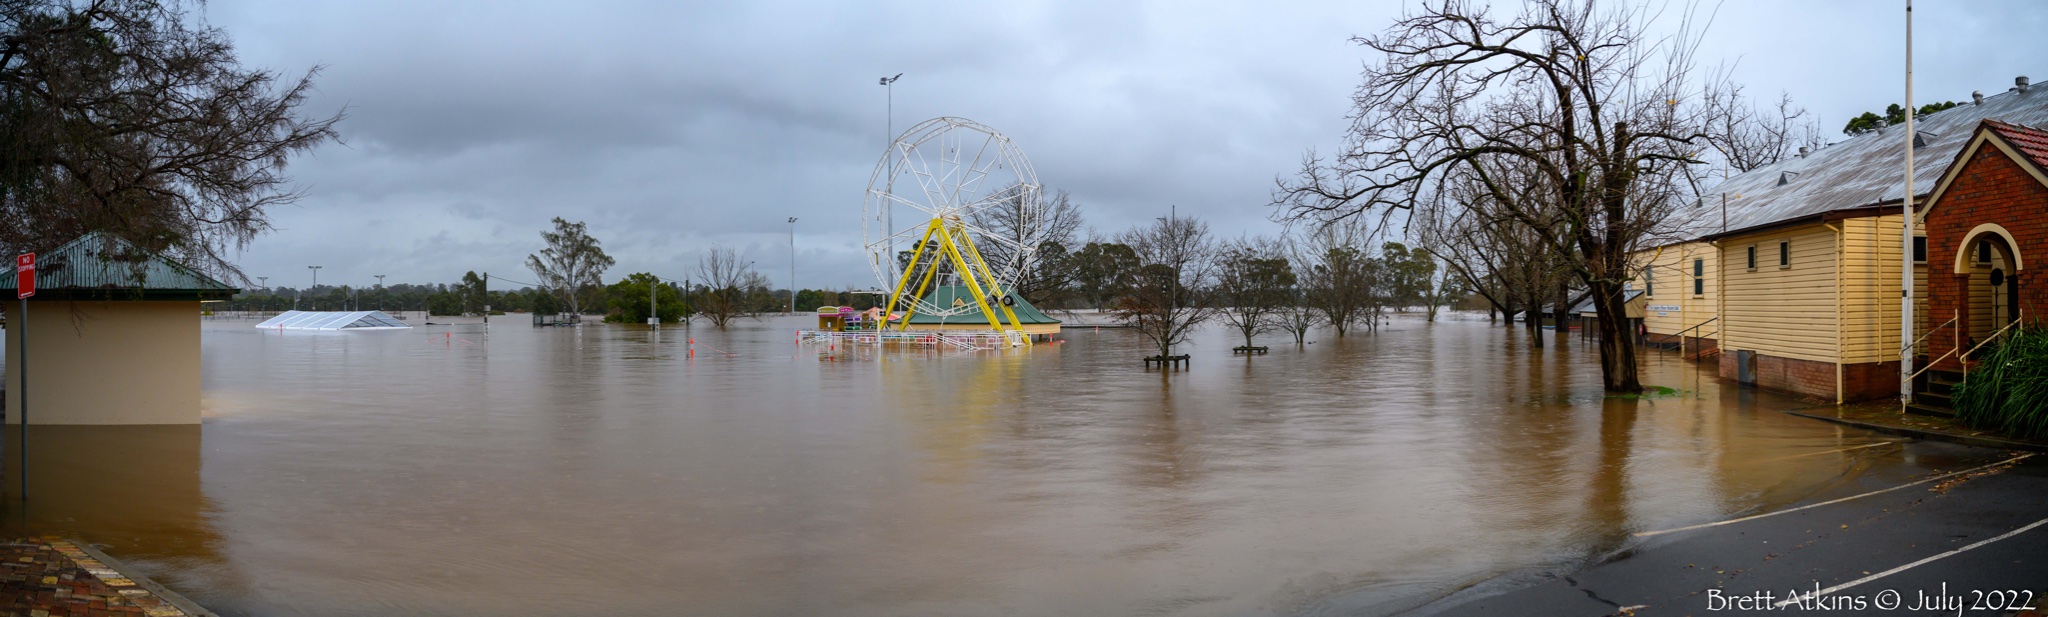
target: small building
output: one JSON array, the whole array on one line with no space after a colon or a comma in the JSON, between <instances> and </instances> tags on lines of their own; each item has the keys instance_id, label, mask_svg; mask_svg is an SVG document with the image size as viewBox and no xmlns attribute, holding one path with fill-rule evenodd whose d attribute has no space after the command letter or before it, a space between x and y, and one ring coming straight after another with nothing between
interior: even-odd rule
<instances>
[{"instance_id":1,"label":"small building","mask_svg":"<svg viewBox=\"0 0 2048 617\"><path fill-rule=\"evenodd\" d=\"M998 329L989 323L985 315L977 308L960 314L940 315L912 314L908 326L909 330L937 330L988 331ZM1010 305L1024 333L1039 341L1061 332L1062 322L1044 313L1013 292L998 300ZM924 300L931 305L960 308L975 307L975 298L965 285L939 286L926 295ZM999 319L1007 321L1008 317L999 313Z\"/></svg>"},{"instance_id":2,"label":"small building","mask_svg":"<svg viewBox=\"0 0 2048 617\"><path fill-rule=\"evenodd\" d=\"M1989 120L1982 122L1966 146L1947 169L1920 214L1926 232L1927 314L1917 322L1929 325L1918 332L1926 338L1922 349L1937 369L1962 371L1963 353L2018 322L2039 323L2048 304L2048 288L2029 277L2026 262L2048 256L2048 131Z\"/></svg>"},{"instance_id":3,"label":"small building","mask_svg":"<svg viewBox=\"0 0 2048 617\"><path fill-rule=\"evenodd\" d=\"M22 338L27 337L27 410L33 425L197 424L201 415L201 301L228 299L240 291L190 268L137 248L116 237L95 231L37 257L37 293L28 302L25 325L19 301L0 302L6 313L6 422L20 424L22 413ZM16 286L11 270L0 281L9 290Z\"/></svg>"},{"instance_id":4,"label":"small building","mask_svg":"<svg viewBox=\"0 0 2048 617\"><path fill-rule=\"evenodd\" d=\"M410 325L401 320L381 311L308 311L290 310L254 325L259 329L306 331L362 331L411 329Z\"/></svg>"},{"instance_id":5,"label":"small building","mask_svg":"<svg viewBox=\"0 0 2048 617\"><path fill-rule=\"evenodd\" d=\"M1719 374L1747 385L1840 402L1896 397L1899 387L1900 285L1905 256L1903 235L1903 125L1859 135L1724 179L1695 202L1681 206L1657 235L1665 240L1635 253L1642 272L1634 281L1650 295L1644 324L1653 343L1684 338L1688 348L1716 349ZM2015 125L2048 126L2048 92L2033 91L2023 76L2013 89L1922 117L1916 124L1915 205L1927 202L1947 169L1944 165L1973 144L1979 124L1989 120ZM1922 334L1950 317L1928 312L1929 272L1922 243L1915 251L1915 329ZM2048 216L2037 209L2030 217Z\"/></svg>"}]
</instances>

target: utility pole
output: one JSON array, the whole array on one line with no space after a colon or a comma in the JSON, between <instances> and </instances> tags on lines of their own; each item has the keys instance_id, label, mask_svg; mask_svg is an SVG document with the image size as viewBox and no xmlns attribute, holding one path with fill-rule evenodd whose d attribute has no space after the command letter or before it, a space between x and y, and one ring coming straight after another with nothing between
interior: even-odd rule
<instances>
[{"instance_id":1,"label":"utility pole","mask_svg":"<svg viewBox=\"0 0 2048 617\"><path fill-rule=\"evenodd\" d=\"M488 328L488 319L491 308L489 303L488 288L489 275L487 271L482 273L480 280L480 290L481 300L483 304L483 324L486 329Z\"/></svg>"},{"instance_id":2,"label":"utility pole","mask_svg":"<svg viewBox=\"0 0 2048 617\"><path fill-rule=\"evenodd\" d=\"M1181 264L1177 255L1173 267L1173 273L1169 285L1166 311L1162 316L1161 324L1165 327L1162 333L1167 343L1164 356L1170 356L1172 332L1172 318L1177 302L1177 292L1178 278L1181 272ZM1164 224L1164 231L1168 234L1166 240L1172 243L1173 225L1177 218L1177 204L1170 204L1170 214L1168 218L1160 219Z\"/></svg>"},{"instance_id":3,"label":"utility pole","mask_svg":"<svg viewBox=\"0 0 2048 617\"><path fill-rule=\"evenodd\" d=\"M1914 172L1915 110L1913 102L1912 36L1912 0L1906 0L1905 59L1905 188L1902 204L1903 231L1902 294L1900 400L1903 406L1911 403L1913 398L1914 350L1914 258Z\"/></svg>"},{"instance_id":4,"label":"utility pole","mask_svg":"<svg viewBox=\"0 0 2048 617\"><path fill-rule=\"evenodd\" d=\"M796 254L794 250L794 226L798 219L797 217L788 217L787 221L790 225L789 238L790 254L791 292L789 314L794 316L795 310L797 289L795 273L796 263Z\"/></svg>"},{"instance_id":5,"label":"utility pole","mask_svg":"<svg viewBox=\"0 0 2048 617\"><path fill-rule=\"evenodd\" d=\"M659 322L658 311L658 303L657 296L658 288L661 283L659 277L653 277L650 281L650 311L648 323L651 329L658 329Z\"/></svg>"},{"instance_id":6,"label":"utility pole","mask_svg":"<svg viewBox=\"0 0 2048 617\"><path fill-rule=\"evenodd\" d=\"M308 268L312 271L312 286L306 291L311 292L317 289L317 277L318 271L324 266L316 265L312 265ZM308 302L308 309L310 310L316 308Z\"/></svg>"},{"instance_id":7,"label":"utility pole","mask_svg":"<svg viewBox=\"0 0 2048 617\"><path fill-rule=\"evenodd\" d=\"M378 281L377 288L379 293L377 303L377 310L382 311L383 308L382 303L385 295L383 282L387 275L373 275Z\"/></svg>"}]
</instances>

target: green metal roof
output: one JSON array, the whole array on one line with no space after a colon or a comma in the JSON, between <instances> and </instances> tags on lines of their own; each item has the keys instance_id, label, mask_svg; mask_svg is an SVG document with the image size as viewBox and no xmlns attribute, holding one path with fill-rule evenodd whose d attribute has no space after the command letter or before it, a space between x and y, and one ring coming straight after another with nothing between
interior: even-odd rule
<instances>
[{"instance_id":1,"label":"green metal roof","mask_svg":"<svg viewBox=\"0 0 2048 617\"><path fill-rule=\"evenodd\" d=\"M37 299L157 300L200 299L228 299L241 290L204 275L190 267L138 248L121 238L99 232L92 232L50 251L38 254L36 260ZM0 276L0 289L14 289L16 273L8 267Z\"/></svg>"},{"instance_id":2,"label":"green metal roof","mask_svg":"<svg viewBox=\"0 0 2048 617\"><path fill-rule=\"evenodd\" d=\"M909 324L962 324L966 325L987 324L987 319L979 309L974 307L975 301L972 293L966 286L956 286L938 287L924 297L926 302L939 306L954 306L956 301L971 309L967 313L944 317L921 314L912 315ZM1020 324L1057 324L1061 322L1041 311L1021 297L1011 293L1016 303L1011 308ZM998 318L1007 322L1008 316L1001 314L1000 308L991 306L998 311Z\"/></svg>"}]
</instances>

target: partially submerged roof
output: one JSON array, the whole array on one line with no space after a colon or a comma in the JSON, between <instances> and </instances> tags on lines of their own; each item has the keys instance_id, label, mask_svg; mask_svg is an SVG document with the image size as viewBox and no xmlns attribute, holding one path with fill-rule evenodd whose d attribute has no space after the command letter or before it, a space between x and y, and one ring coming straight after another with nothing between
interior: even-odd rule
<instances>
[{"instance_id":1,"label":"partially submerged roof","mask_svg":"<svg viewBox=\"0 0 2048 617\"><path fill-rule=\"evenodd\" d=\"M255 328L265 328L289 330L319 330L324 331L347 330L391 330L412 328L408 324L380 311L303 311L291 310L257 324Z\"/></svg>"},{"instance_id":2,"label":"partially submerged roof","mask_svg":"<svg viewBox=\"0 0 2048 617\"><path fill-rule=\"evenodd\" d=\"M925 301L935 306L972 306L976 303L972 292L965 286L940 286L924 297ZM976 309L960 315L940 316L914 314L908 323L915 325L961 324L966 325L987 324L987 319L980 310ZM1011 293L1007 295L1016 302L1011 308L1021 325L1040 324L1057 324L1061 323L1038 309L1020 296ZM991 306L998 311L998 318L1006 322L1009 316L1001 314L1000 308Z\"/></svg>"},{"instance_id":3,"label":"partially submerged roof","mask_svg":"<svg viewBox=\"0 0 2048 617\"><path fill-rule=\"evenodd\" d=\"M36 299L144 300L217 300L230 298L241 290L211 278L188 266L171 261L110 234L92 232L50 251L36 255ZM16 273L8 268L0 278L0 288L15 288Z\"/></svg>"},{"instance_id":4,"label":"partially submerged roof","mask_svg":"<svg viewBox=\"0 0 2048 617\"><path fill-rule=\"evenodd\" d=\"M1897 208L1904 196L1905 126L1899 125L1856 136L1809 153L1734 176L1709 188L1703 200L1681 208L1671 222L1683 241L1767 227L1838 211L1885 206ZM2017 125L2048 126L2048 88L2034 86L2025 91L2016 89L1986 97L1979 103L1969 102L1917 119L1914 128L1921 137L1915 148L1915 193L1923 197L1933 190L1950 162L1971 139L1979 122L1989 119ZM1726 205L1725 228L1721 208L1724 196Z\"/></svg>"}]
</instances>

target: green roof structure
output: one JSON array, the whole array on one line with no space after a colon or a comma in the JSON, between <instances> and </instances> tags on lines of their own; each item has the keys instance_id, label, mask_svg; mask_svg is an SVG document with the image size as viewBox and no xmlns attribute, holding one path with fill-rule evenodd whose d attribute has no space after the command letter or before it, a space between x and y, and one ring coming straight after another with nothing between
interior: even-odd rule
<instances>
[{"instance_id":1,"label":"green roof structure","mask_svg":"<svg viewBox=\"0 0 2048 617\"><path fill-rule=\"evenodd\" d=\"M965 307L969 310L962 314L943 316L916 314L909 319L909 325L987 325L987 318L975 305L974 295L967 287L956 285L936 288L924 297L925 301L937 306L952 306ZM1011 308L1021 325L1056 324L1062 323L1041 311L1020 296L1010 292L1009 296L1015 300ZM1002 314L1000 307L994 306L995 299L991 298L992 306L998 313L998 318L1007 322L1008 316Z\"/></svg>"},{"instance_id":2,"label":"green roof structure","mask_svg":"<svg viewBox=\"0 0 2048 617\"><path fill-rule=\"evenodd\" d=\"M241 290L207 276L192 268L141 249L118 237L94 231L36 257L36 300L207 300L228 299ZM0 277L0 288L11 289L15 287L16 272L8 268Z\"/></svg>"}]
</instances>

